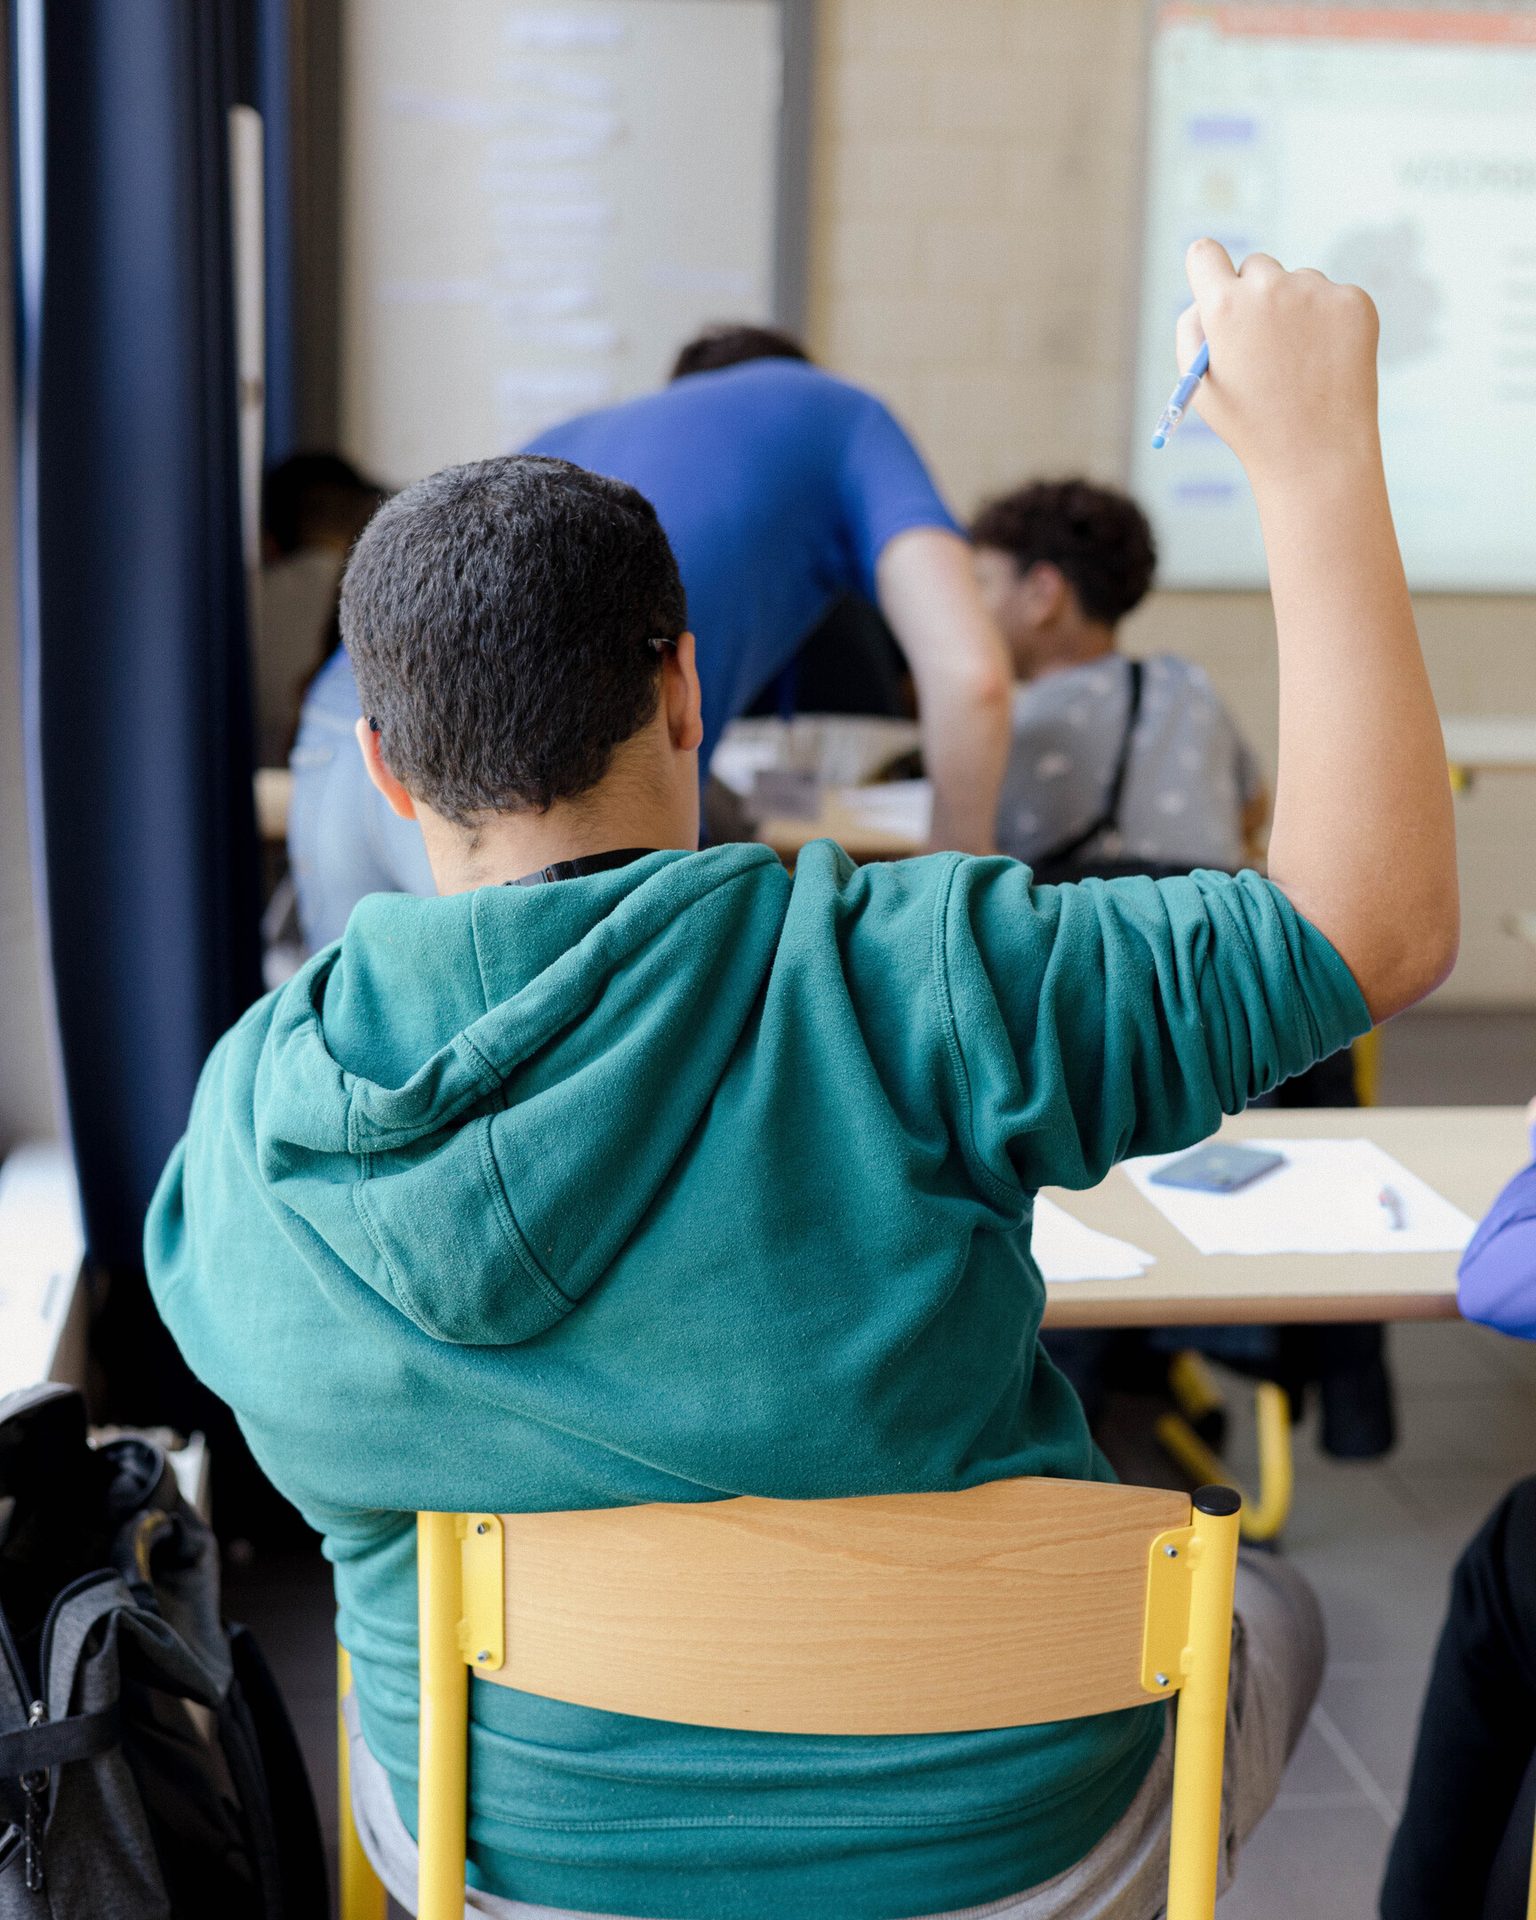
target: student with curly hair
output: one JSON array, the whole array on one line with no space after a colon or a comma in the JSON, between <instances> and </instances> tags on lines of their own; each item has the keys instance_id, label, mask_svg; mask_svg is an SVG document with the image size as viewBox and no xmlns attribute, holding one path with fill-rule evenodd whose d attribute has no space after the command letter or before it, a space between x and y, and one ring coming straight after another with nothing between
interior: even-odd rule
<instances>
[{"instance_id":1,"label":"student with curly hair","mask_svg":"<svg viewBox=\"0 0 1536 1920\"><path fill-rule=\"evenodd\" d=\"M1118 624L1140 604L1151 586L1157 558L1150 525L1134 500L1081 479L1034 482L991 502L972 523L971 534L981 591L1010 648L1016 678L1012 748L999 808L999 849L1042 869L1075 862L1092 871L1122 860L1156 868L1206 866L1234 870L1244 864L1268 813L1268 798L1254 757L1202 668L1170 654L1133 662L1117 653Z\"/></svg>"}]
</instances>

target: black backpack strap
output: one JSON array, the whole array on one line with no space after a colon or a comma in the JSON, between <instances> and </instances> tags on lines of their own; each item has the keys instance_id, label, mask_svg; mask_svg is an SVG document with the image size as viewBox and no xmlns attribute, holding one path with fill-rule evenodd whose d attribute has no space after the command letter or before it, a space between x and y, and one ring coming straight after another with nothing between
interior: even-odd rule
<instances>
[{"instance_id":1,"label":"black backpack strap","mask_svg":"<svg viewBox=\"0 0 1536 1920\"><path fill-rule=\"evenodd\" d=\"M315 1798L298 1741L279 1690L257 1642L247 1628L234 1623L226 1628L233 1667L233 1683L219 1712L220 1743L239 1794L264 1901L263 1912L274 1920L327 1920L330 1910L326 1854Z\"/></svg>"},{"instance_id":2,"label":"black backpack strap","mask_svg":"<svg viewBox=\"0 0 1536 1920\"><path fill-rule=\"evenodd\" d=\"M1120 805L1129 768L1135 733L1141 713L1144 683L1144 669L1141 659L1132 659L1127 662L1129 673L1129 700L1127 718L1118 758L1104 810L1104 828L1118 830Z\"/></svg>"},{"instance_id":3,"label":"black backpack strap","mask_svg":"<svg viewBox=\"0 0 1536 1920\"><path fill-rule=\"evenodd\" d=\"M106 1752L120 1741L122 1720L119 1703L105 1708L0 1734L0 1779L14 1779L30 1773L40 1773Z\"/></svg>"},{"instance_id":4,"label":"black backpack strap","mask_svg":"<svg viewBox=\"0 0 1536 1920\"><path fill-rule=\"evenodd\" d=\"M1102 833L1118 829L1120 805L1129 768L1134 736L1141 712L1144 674L1142 660L1130 659L1126 661L1129 677L1129 699L1126 723L1111 780L1101 809L1092 821L1080 832L1028 863L1037 870L1068 863Z\"/></svg>"}]
</instances>

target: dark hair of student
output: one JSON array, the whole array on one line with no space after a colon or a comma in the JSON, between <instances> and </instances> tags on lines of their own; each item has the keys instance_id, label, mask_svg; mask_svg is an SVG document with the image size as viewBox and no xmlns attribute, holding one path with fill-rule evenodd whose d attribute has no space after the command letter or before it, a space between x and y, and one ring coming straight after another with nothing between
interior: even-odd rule
<instances>
[{"instance_id":1,"label":"dark hair of student","mask_svg":"<svg viewBox=\"0 0 1536 1920\"><path fill-rule=\"evenodd\" d=\"M680 350L671 371L670 379L674 381L691 374L717 370L761 359L778 358L809 362L811 358L796 337L784 330L746 323L725 322L709 326Z\"/></svg>"},{"instance_id":2,"label":"dark hair of student","mask_svg":"<svg viewBox=\"0 0 1536 1920\"><path fill-rule=\"evenodd\" d=\"M590 789L605 775L614 749L653 717L659 690L660 655L652 640L675 640L687 625L685 595L672 550L651 504L632 487L550 457L512 455L442 470L408 487L381 507L355 545L341 585L340 627L355 671L363 712L378 723L384 761L417 799L463 826L487 812L541 810Z\"/></svg>"},{"instance_id":3,"label":"dark hair of student","mask_svg":"<svg viewBox=\"0 0 1536 1920\"><path fill-rule=\"evenodd\" d=\"M266 472L262 487L262 528L274 556L288 555L305 546L335 541L348 544L385 496L385 489L361 474L352 464L336 453L313 451L292 455Z\"/></svg>"},{"instance_id":4,"label":"dark hair of student","mask_svg":"<svg viewBox=\"0 0 1536 1920\"><path fill-rule=\"evenodd\" d=\"M1139 506L1123 493L1079 479L1034 482L992 501L977 516L969 529L972 544L1008 553L1021 574L1042 561L1056 566L1073 588L1086 616L1113 626L1140 603L1152 584L1157 558L1151 527Z\"/></svg>"}]
</instances>

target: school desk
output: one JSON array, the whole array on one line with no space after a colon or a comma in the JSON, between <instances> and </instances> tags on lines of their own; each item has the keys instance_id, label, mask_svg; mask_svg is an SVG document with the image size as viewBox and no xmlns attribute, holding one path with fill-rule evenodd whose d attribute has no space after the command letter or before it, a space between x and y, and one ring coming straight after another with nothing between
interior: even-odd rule
<instances>
[{"instance_id":1,"label":"school desk","mask_svg":"<svg viewBox=\"0 0 1536 1920\"><path fill-rule=\"evenodd\" d=\"M286 768L266 767L257 770L254 777L254 801L259 835L265 843L280 845L286 841L289 809L292 789L292 773Z\"/></svg>"},{"instance_id":2,"label":"school desk","mask_svg":"<svg viewBox=\"0 0 1536 1920\"><path fill-rule=\"evenodd\" d=\"M1132 1243L1156 1259L1138 1278L1049 1284L1044 1324L1050 1329L1448 1319L1456 1316L1456 1253L1202 1254L1116 1169L1096 1188L1082 1194L1051 1190L1051 1197L1086 1224ZM1225 1122L1220 1136L1231 1140L1363 1138L1374 1142L1474 1219L1481 1219L1507 1178L1525 1163L1529 1151L1523 1112L1518 1108L1370 1108L1251 1112ZM1273 1541L1290 1514L1294 1483L1291 1410L1282 1386L1261 1380L1254 1389L1259 1471L1257 1489L1244 1497L1243 1536L1252 1542ZM1156 1424L1157 1438L1193 1480L1240 1484L1233 1472L1196 1432L1194 1418L1223 1404L1197 1356L1185 1353L1170 1366L1170 1386L1184 1411L1166 1413Z\"/></svg>"},{"instance_id":3,"label":"school desk","mask_svg":"<svg viewBox=\"0 0 1536 1920\"><path fill-rule=\"evenodd\" d=\"M83 1277L84 1245L71 1161L61 1144L39 1142L19 1145L0 1163L0 1395L49 1380L84 1386L88 1301Z\"/></svg>"},{"instance_id":4,"label":"school desk","mask_svg":"<svg viewBox=\"0 0 1536 1920\"><path fill-rule=\"evenodd\" d=\"M85 1388L89 1297L84 1275L85 1252L72 1165L67 1151L58 1143L26 1143L13 1150L0 1165L0 1396L49 1382ZM209 1452L204 1434L194 1433L187 1439L156 1428L148 1434L163 1445L183 1496L206 1519L209 1512ZM112 1433L144 1429L112 1429L96 1431L98 1440Z\"/></svg>"},{"instance_id":5,"label":"school desk","mask_svg":"<svg viewBox=\"0 0 1536 1920\"><path fill-rule=\"evenodd\" d=\"M1155 1257L1155 1264L1135 1279L1071 1282L1047 1288L1046 1326L1056 1328L1445 1319L1456 1317L1456 1253L1201 1254L1135 1187L1118 1167L1097 1188L1082 1193L1051 1190L1051 1197L1086 1224L1132 1243ZM1259 1110L1226 1120L1221 1138L1364 1138L1375 1143L1472 1217L1480 1220L1509 1176L1527 1161L1529 1151L1523 1113L1518 1107L1356 1108L1352 1109Z\"/></svg>"},{"instance_id":6,"label":"school desk","mask_svg":"<svg viewBox=\"0 0 1536 1920\"><path fill-rule=\"evenodd\" d=\"M818 839L833 839L858 863L906 858L924 852L925 840L904 825L898 828L860 817L865 795L880 789L830 787L823 789L817 813L811 818L772 816L758 822L755 837L768 846L787 864L792 864L806 845Z\"/></svg>"},{"instance_id":7,"label":"school desk","mask_svg":"<svg viewBox=\"0 0 1536 1920\"><path fill-rule=\"evenodd\" d=\"M1536 715L1507 714L1503 715L1446 715L1441 719L1447 759L1457 791L1466 791L1477 776L1489 773L1536 773Z\"/></svg>"}]
</instances>

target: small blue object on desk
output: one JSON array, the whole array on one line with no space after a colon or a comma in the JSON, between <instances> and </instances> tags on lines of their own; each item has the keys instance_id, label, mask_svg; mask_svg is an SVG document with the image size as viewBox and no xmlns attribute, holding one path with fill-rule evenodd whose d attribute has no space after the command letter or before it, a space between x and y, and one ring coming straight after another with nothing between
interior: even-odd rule
<instances>
[{"instance_id":1,"label":"small blue object on desk","mask_svg":"<svg viewBox=\"0 0 1536 1920\"><path fill-rule=\"evenodd\" d=\"M1234 1194L1287 1163L1286 1156L1277 1150L1256 1148L1233 1142L1211 1140L1163 1165L1148 1176L1151 1183L1211 1194Z\"/></svg>"},{"instance_id":2,"label":"small blue object on desk","mask_svg":"<svg viewBox=\"0 0 1536 1920\"><path fill-rule=\"evenodd\" d=\"M1196 388L1209 368L1209 344L1203 341L1188 371L1177 385L1156 426L1151 443L1155 451L1164 447L1187 410Z\"/></svg>"}]
</instances>

